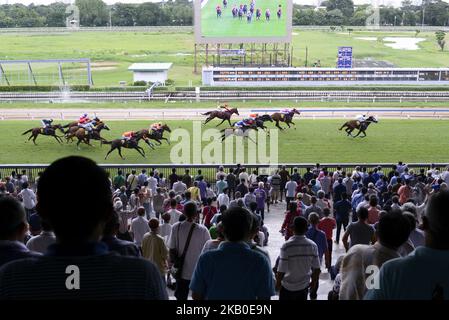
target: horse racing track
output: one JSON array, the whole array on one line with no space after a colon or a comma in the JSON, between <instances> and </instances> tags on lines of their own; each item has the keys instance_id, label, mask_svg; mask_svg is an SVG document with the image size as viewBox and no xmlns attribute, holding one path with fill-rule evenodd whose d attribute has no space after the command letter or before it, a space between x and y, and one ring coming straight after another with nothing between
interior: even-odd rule
<instances>
[{"instance_id":1,"label":"horse racing track","mask_svg":"<svg viewBox=\"0 0 449 320\"><path fill-rule=\"evenodd\" d=\"M449 130L449 120L400 120L380 119L379 123L371 125L368 129L366 138L355 138L347 137L344 131L338 130L345 121L341 119L323 120L295 119L296 127L278 133L279 163L355 163L359 162L370 163L395 162L399 160L407 162L447 162L449 158ZM40 126L40 121L1 121L0 126L0 163L5 164L30 163L48 163L58 158L69 155L80 155L89 157L100 163L171 163L170 150L179 143L172 138L171 146L164 142L153 150L142 141L140 145L145 149L147 158L143 158L135 150L123 149L124 161L117 153L113 153L104 161L104 157L111 146L105 145L101 146L99 141L92 141L93 147L83 144L78 151L74 142L59 144L53 137L38 136L36 146L27 141L29 135L22 135L26 130ZM108 121L107 124L111 130L102 132L103 137L109 140L120 138L123 132L148 128L152 121ZM172 132L179 128L185 129L190 135L189 139L192 144L203 136L208 128L214 128L219 122L214 120L206 125L201 125L201 131L194 134L192 121L166 121ZM268 123L267 127L274 130L274 124ZM204 148L210 141L201 141ZM219 127L223 129L229 127L223 124ZM64 124L69 123L65 121L59 123ZM170 138L170 133L165 134Z\"/></svg>"}]
</instances>

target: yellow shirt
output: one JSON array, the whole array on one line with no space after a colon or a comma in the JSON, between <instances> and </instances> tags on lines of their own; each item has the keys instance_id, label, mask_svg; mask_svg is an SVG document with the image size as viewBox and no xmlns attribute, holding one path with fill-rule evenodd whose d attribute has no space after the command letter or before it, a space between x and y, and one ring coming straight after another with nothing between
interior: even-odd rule
<instances>
[{"instance_id":1,"label":"yellow shirt","mask_svg":"<svg viewBox=\"0 0 449 320\"><path fill-rule=\"evenodd\" d=\"M161 275L165 275L167 271L167 267L168 251L167 247L166 247L164 239L159 235L153 232L149 232L151 233L146 233L142 241L142 253L144 258L154 263L158 268L161 273Z\"/></svg>"},{"instance_id":2,"label":"yellow shirt","mask_svg":"<svg viewBox=\"0 0 449 320\"><path fill-rule=\"evenodd\" d=\"M188 190L191 194L191 200L196 201L200 201L200 192L198 187L191 186Z\"/></svg>"}]
</instances>

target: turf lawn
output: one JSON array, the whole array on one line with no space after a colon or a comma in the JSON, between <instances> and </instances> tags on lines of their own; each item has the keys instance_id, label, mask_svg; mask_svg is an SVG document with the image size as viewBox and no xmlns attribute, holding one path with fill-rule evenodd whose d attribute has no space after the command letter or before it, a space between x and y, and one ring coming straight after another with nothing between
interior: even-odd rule
<instances>
[{"instance_id":1,"label":"turf lawn","mask_svg":"<svg viewBox=\"0 0 449 320\"><path fill-rule=\"evenodd\" d=\"M120 81L132 82L132 73L126 69L134 62L173 62L173 66L169 73L169 78L175 80L175 86L200 85L202 76L193 74L193 61L194 39L192 32L165 33L135 32L74 32L57 34L0 34L0 59L39 59L72 58L90 58L94 64L92 73L95 86L117 86ZM383 37L414 37L414 32L353 32L349 33L345 31L302 31L300 27L295 27L292 32L293 66L305 66L306 48L308 52L308 65L319 59L323 67L334 67L337 53L337 46L353 46L354 58L359 59L369 58L388 61L399 67L447 67L449 63L449 56L446 50L441 52L436 42L434 33L428 32L422 32L417 36L426 40L417 44L421 49L414 51L408 51L389 48L383 43ZM369 41L357 39L361 37L377 37L379 41ZM57 77L57 69L52 71ZM3 66L7 71L9 67Z\"/></svg>"},{"instance_id":2,"label":"turf lawn","mask_svg":"<svg viewBox=\"0 0 449 320\"><path fill-rule=\"evenodd\" d=\"M256 10L249 24L245 16L241 19L232 16L232 9L235 5L238 9L241 4L247 4L249 11L250 5L250 1L228 0L227 8L224 8L221 0L207 0L207 2L201 10L201 33L203 37L227 37L231 38L236 37L247 37L251 38L266 37L285 37L287 32L286 5L286 0L281 0L277 1L271 0L257 0L255 9L260 8L262 14L260 20L256 20ZM282 5L282 11L281 20L276 16L278 5ZM222 9L222 14L220 18L217 17L216 10L216 5L220 5ZM271 14L269 22L265 18L265 10L270 9Z\"/></svg>"},{"instance_id":3,"label":"turf lawn","mask_svg":"<svg viewBox=\"0 0 449 320\"><path fill-rule=\"evenodd\" d=\"M279 162L292 163L309 163L320 162L343 163L372 162L376 163L401 161L412 162L447 162L449 158L449 150L446 146L449 134L447 129L449 125L449 120L384 120L371 126L368 131L368 137L353 139L345 136L338 128L342 124L342 120L297 120L297 130L291 129L279 133ZM107 161L103 160L109 146L101 146L95 140L93 148L85 145L78 151L74 144L68 144L58 145L54 139L49 137L39 137L37 146L25 142L27 137L20 134L31 127L39 126L39 121L2 121L0 125L0 164L23 163L48 163L60 157L68 155L80 155L92 158L100 163L170 163L170 151L175 142L170 146L165 143L154 151L149 151L149 146L142 145L150 156L145 160L133 150L124 150L125 160L121 160L116 153L112 154ZM120 137L121 133L128 130L136 130L149 126L149 121L112 121L108 123L111 128L110 132L104 132L104 138L111 139ZM192 121L167 121L171 129L182 128L192 131ZM208 128L216 125L212 123Z\"/></svg>"}]
</instances>

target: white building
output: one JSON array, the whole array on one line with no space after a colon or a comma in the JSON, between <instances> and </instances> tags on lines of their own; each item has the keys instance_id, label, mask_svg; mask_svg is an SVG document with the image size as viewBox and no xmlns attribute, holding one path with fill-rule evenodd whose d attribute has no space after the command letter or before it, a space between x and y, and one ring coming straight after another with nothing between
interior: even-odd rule
<instances>
[{"instance_id":1,"label":"white building","mask_svg":"<svg viewBox=\"0 0 449 320\"><path fill-rule=\"evenodd\" d=\"M165 82L168 78L168 71L171 67L173 63L134 63L127 69L133 72L133 82L139 81L143 81L155 83L157 81L165 84Z\"/></svg>"}]
</instances>

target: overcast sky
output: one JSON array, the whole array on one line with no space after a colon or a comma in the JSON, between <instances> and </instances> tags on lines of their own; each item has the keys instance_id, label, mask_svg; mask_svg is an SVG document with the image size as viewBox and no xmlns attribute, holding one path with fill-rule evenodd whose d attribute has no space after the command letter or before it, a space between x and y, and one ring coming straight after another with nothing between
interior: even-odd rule
<instances>
[{"instance_id":1,"label":"overcast sky","mask_svg":"<svg viewBox=\"0 0 449 320\"><path fill-rule=\"evenodd\" d=\"M53 0L0 0L0 4L10 3L21 3L27 5L31 3L40 4L48 4L57 1ZM112 4L117 2L126 3L132 3L153 2L160 2L160 0L119 0L121 1L115 0L102 0L107 3ZM378 0L379 4L383 4L388 5L388 4L398 6L403 0ZM296 3L301 4L315 4L320 0L292 0ZM373 0L353 0L355 4L369 3ZM421 3L421 0L411 0L416 3ZM61 0L61 2L65 2L69 3L71 0ZM449 2L449 0L445 0L443 1Z\"/></svg>"}]
</instances>

